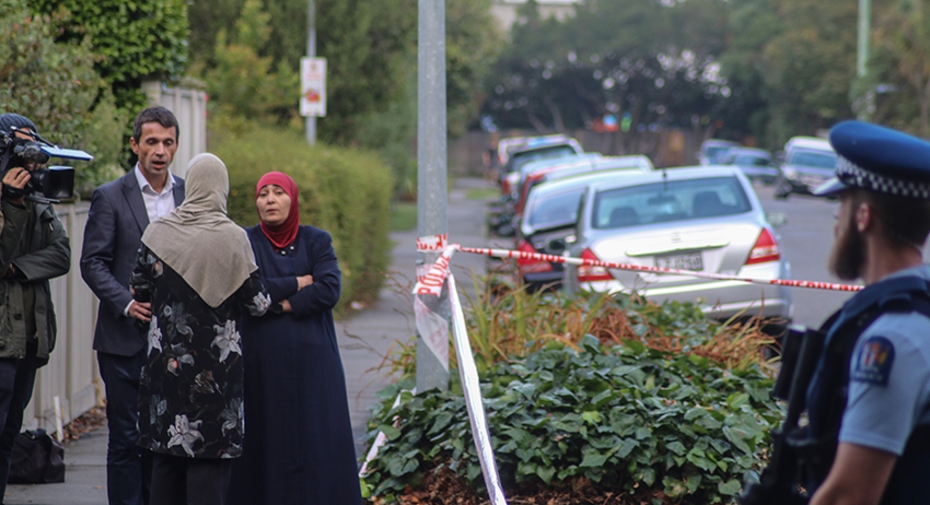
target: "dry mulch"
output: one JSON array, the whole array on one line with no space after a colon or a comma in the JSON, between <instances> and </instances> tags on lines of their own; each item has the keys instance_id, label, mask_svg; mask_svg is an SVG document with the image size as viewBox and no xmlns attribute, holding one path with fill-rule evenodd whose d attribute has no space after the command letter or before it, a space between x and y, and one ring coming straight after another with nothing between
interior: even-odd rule
<instances>
[{"instance_id":1,"label":"dry mulch","mask_svg":"<svg viewBox=\"0 0 930 505\"><path fill-rule=\"evenodd\" d=\"M76 418L63 427L63 444L66 445L73 441L78 440L81 436L102 426L106 423L105 407L101 406L96 406L87 412Z\"/></svg>"},{"instance_id":2,"label":"dry mulch","mask_svg":"<svg viewBox=\"0 0 930 505\"><path fill-rule=\"evenodd\" d=\"M588 479L578 478L569 486L557 489L536 487L531 489L509 490L507 500L511 505L652 505L657 498L662 503L668 505L680 503L676 500L670 500L659 490L651 490L633 495L623 492L615 492L598 489ZM460 477L448 469L443 469L436 473L431 473L417 490L408 489L397 498L402 505L490 505L486 493L478 494ZM383 500L376 498L369 503L373 505L384 505Z\"/></svg>"}]
</instances>

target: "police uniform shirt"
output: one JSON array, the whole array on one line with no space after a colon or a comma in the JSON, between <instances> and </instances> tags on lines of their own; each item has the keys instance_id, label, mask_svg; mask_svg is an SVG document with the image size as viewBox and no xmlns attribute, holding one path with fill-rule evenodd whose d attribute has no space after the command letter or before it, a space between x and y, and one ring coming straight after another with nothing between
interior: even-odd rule
<instances>
[{"instance_id":1,"label":"police uniform shirt","mask_svg":"<svg viewBox=\"0 0 930 505\"><path fill-rule=\"evenodd\" d=\"M918 425L930 424L930 416L925 410L930 401L930 319L916 312L886 314L881 316L860 335L852 356L849 370L850 378L848 399L839 436L840 441L885 451L901 456L912 430ZM911 275L930 280L930 264L895 272L889 278Z\"/></svg>"}]
</instances>

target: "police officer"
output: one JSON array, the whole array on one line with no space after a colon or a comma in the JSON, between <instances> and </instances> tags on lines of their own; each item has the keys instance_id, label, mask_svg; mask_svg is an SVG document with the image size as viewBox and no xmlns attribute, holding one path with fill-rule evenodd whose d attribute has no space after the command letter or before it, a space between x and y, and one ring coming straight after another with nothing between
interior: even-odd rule
<instances>
[{"instance_id":1,"label":"police officer","mask_svg":"<svg viewBox=\"0 0 930 505\"><path fill-rule=\"evenodd\" d=\"M922 250L930 229L930 143L887 128L856 121L838 123L830 132L830 141L838 155L836 177L817 189L814 194L839 197L829 268L843 280L861 279L866 286L825 322L826 344L807 393L809 434L802 459L808 474L807 488L813 505L854 504L907 504L930 503L930 289L930 266L923 263Z\"/></svg>"}]
</instances>

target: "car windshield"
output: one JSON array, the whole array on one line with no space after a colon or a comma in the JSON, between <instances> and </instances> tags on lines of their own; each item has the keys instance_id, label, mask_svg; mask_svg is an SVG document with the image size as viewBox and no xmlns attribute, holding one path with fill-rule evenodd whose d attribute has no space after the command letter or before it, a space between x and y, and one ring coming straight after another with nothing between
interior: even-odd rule
<instances>
[{"instance_id":1,"label":"car windshield","mask_svg":"<svg viewBox=\"0 0 930 505\"><path fill-rule=\"evenodd\" d=\"M751 211L751 206L742 186L735 177L715 177L648 184L602 191L595 196L591 226L596 229L615 229L662 222L688 220L737 214Z\"/></svg>"},{"instance_id":2,"label":"car windshield","mask_svg":"<svg viewBox=\"0 0 930 505\"><path fill-rule=\"evenodd\" d=\"M736 155L734 158L733 164L743 166L771 166L772 164L770 159L762 156L754 155Z\"/></svg>"},{"instance_id":3,"label":"car windshield","mask_svg":"<svg viewBox=\"0 0 930 505\"><path fill-rule=\"evenodd\" d=\"M579 206L583 191L583 187L562 192L546 195L534 199L526 213L527 223L534 229L552 228L576 224Z\"/></svg>"},{"instance_id":4,"label":"car windshield","mask_svg":"<svg viewBox=\"0 0 930 505\"><path fill-rule=\"evenodd\" d=\"M707 157L712 163L716 163L721 161L722 156L732 147L730 146L708 146L706 149L706 153Z\"/></svg>"},{"instance_id":5,"label":"car windshield","mask_svg":"<svg viewBox=\"0 0 930 505\"><path fill-rule=\"evenodd\" d=\"M831 169L835 168L837 160L836 154L831 152L819 151L797 150L790 155L789 164L819 168L824 168Z\"/></svg>"},{"instance_id":6,"label":"car windshield","mask_svg":"<svg viewBox=\"0 0 930 505\"><path fill-rule=\"evenodd\" d=\"M536 149L531 151L520 152L513 155L511 159L512 160L511 171L520 171L521 167L527 163L537 160L547 158L554 158L570 156L577 154L571 146L565 145L560 145L547 148Z\"/></svg>"}]
</instances>

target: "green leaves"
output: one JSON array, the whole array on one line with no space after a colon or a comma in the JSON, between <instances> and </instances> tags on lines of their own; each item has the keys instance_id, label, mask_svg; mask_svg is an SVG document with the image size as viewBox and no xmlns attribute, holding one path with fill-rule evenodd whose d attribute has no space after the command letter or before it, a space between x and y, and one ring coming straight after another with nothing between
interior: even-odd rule
<instances>
[{"instance_id":1,"label":"green leaves","mask_svg":"<svg viewBox=\"0 0 930 505\"><path fill-rule=\"evenodd\" d=\"M694 360L636 345L605 348L589 339L580 350L549 348L490 367L483 376L490 427L498 467L506 485L569 487L575 478L584 478L607 490L632 493L655 486L667 496L681 498L690 503L726 502L738 492L743 473L760 469L769 432L782 414L768 393L748 394L752 390L765 393L773 382L754 366L737 375L705 359ZM459 394L432 392L409 398L398 409L390 409L393 395L380 404L373 414L371 439L381 427L398 418L400 434L386 433L391 440L383 449L366 481L379 483L377 497L400 491L439 465L446 466L474 485L481 486L481 474L464 404ZM504 387L490 387L500 382Z\"/></svg>"}]
</instances>

